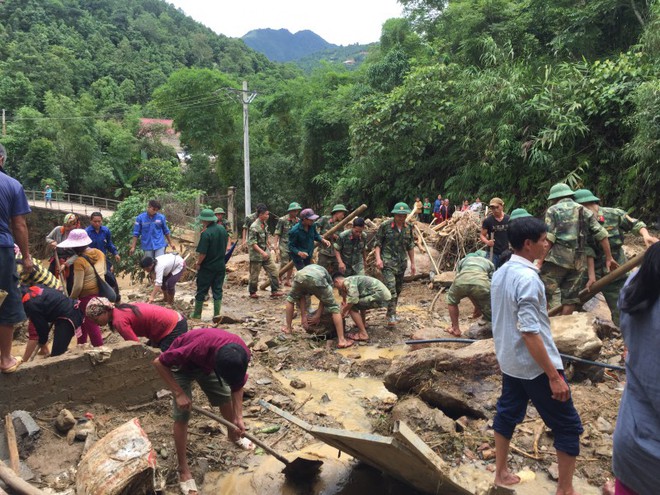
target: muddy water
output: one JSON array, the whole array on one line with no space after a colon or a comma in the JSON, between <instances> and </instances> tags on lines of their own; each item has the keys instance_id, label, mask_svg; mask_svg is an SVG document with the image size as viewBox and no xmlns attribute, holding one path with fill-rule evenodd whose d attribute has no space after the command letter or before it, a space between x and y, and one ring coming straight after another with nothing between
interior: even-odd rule
<instances>
[{"instance_id":1,"label":"muddy water","mask_svg":"<svg viewBox=\"0 0 660 495\"><path fill-rule=\"evenodd\" d=\"M359 354L359 360L368 360L384 358L391 360L395 358L407 354L411 347L403 344L380 348L373 345L366 345L355 346L345 349L339 349L336 351L345 356L355 356Z\"/></svg>"},{"instance_id":2,"label":"muddy water","mask_svg":"<svg viewBox=\"0 0 660 495\"><path fill-rule=\"evenodd\" d=\"M352 378L342 378L337 375L326 372L314 371L291 371L272 374L295 395L297 402L303 403L311 394L312 398L303 405L303 411L332 417L346 429L352 431L371 432L372 428L367 412L360 403L360 399L376 398L385 401L396 402L397 397L386 389L381 380L368 377ZM289 383L294 377L306 383L306 387L300 390L290 387Z\"/></svg>"}]
</instances>

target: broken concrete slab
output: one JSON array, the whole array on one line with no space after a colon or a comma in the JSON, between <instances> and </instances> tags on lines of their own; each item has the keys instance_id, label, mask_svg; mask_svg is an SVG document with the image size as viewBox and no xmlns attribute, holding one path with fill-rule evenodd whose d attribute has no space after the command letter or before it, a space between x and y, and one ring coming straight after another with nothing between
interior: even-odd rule
<instances>
[{"instance_id":1,"label":"broken concrete slab","mask_svg":"<svg viewBox=\"0 0 660 495\"><path fill-rule=\"evenodd\" d=\"M568 355L585 359L593 360L599 357L602 346L602 342L598 336L597 332L598 328L596 317L589 313L572 313L574 314L557 316L550 318L552 335L559 352Z\"/></svg>"},{"instance_id":2,"label":"broken concrete slab","mask_svg":"<svg viewBox=\"0 0 660 495\"><path fill-rule=\"evenodd\" d=\"M0 376L0 388L3 392L0 401L0 414L5 414L15 409L36 410L56 402L69 403L101 403L116 406L142 404L164 386L153 368L152 361L160 352L141 344L132 342L123 342L108 348L112 352L102 362L98 362L98 352L94 357L94 364L84 349L74 349L62 355L24 364L14 373Z\"/></svg>"}]
</instances>

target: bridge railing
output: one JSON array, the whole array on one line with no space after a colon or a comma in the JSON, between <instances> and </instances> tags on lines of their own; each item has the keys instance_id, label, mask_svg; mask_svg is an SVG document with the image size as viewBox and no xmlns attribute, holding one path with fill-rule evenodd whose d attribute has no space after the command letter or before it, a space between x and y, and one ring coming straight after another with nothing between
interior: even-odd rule
<instances>
[{"instance_id":1,"label":"bridge railing","mask_svg":"<svg viewBox=\"0 0 660 495\"><path fill-rule=\"evenodd\" d=\"M97 210L116 211L118 205L121 201L112 199L81 194L56 191L52 192L52 207L59 210L74 211L80 209L80 205L83 205L86 214ZM35 190L24 190L29 201L34 202L38 201L45 202L44 192Z\"/></svg>"}]
</instances>

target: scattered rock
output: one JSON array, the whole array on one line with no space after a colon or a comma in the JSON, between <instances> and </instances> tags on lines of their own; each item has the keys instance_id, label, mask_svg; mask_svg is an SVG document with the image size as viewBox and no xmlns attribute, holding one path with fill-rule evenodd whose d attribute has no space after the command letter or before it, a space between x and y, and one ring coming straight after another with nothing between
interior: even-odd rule
<instances>
[{"instance_id":1,"label":"scattered rock","mask_svg":"<svg viewBox=\"0 0 660 495\"><path fill-rule=\"evenodd\" d=\"M575 314L557 316L550 319L553 338L557 347L560 352L572 356L592 360L598 358L602 347L602 342L597 334L596 318L592 315L588 313L573 313Z\"/></svg>"},{"instance_id":2,"label":"scattered rock","mask_svg":"<svg viewBox=\"0 0 660 495\"><path fill-rule=\"evenodd\" d=\"M55 426L57 430L61 433L66 433L75 426L76 420L72 413L67 409L62 409L58 415L55 421Z\"/></svg>"},{"instance_id":3,"label":"scattered rock","mask_svg":"<svg viewBox=\"0 0 660 495\"><path fill-rule=\"evenodd\" d=\"M327 393L326 394L325 392L321 398L321 403L326 403L331 402L331 399Z\"/></svg>"},{"instance_id":4,"label":"scattered rock","mask_svg":"<svg viewBox=\"0 0 660 495\"><path fill-rule=\"evenodd\" d=\"M596 427L599 432L608 434L612 434L614 430L614 426L608 421L601 416L599 416L596 420Z\"/></svg>"},{"instance_id":5,"label":"scattered rock","mask_svg":"<svg viewBox=\"0 0 660 495\"><path fill-rule=\"evenodd\" d=\"M482 319L479 320L470 325L465 335L466 338L474 339L478 340L489 339L493 337L492 330L492 323Z\"/></svg>"},{"instance_id":6,"label":"scattered rock","mask_svg":"<svg viewBox=\"0 0 660 495\"><path fill-rule=\"evenodd\" d=\"M294 388L297 389L302 389L306 387L306 383L299 379L295 378L291 380L289 385Z\"/></svg>"},{"instance_id":7,"label":"scattered rock","mask_svg":"<svg viewBox=\"0 0 660 495\"><path fill-rule=\"evenodd\" d=\"M392 411L392 419L406 422L407 425L422 431L426 431L431 430L436 432L451 433L455 432L455 422L438 409L432 408L420 399L416 397L407 397L396 404Z\"/></svg>"},{"instance_id":8,"label":"scattered rock","mask_svg":"<svg viewBox=\"0 0 660 495\"><path fill-rule=\"evenodd\" d=\"M41 429L27 411L21 410L16 410L11 413L17 441L19 454L21 458L25 459L32 453L41 434Z\"/></svg>"},{"instance_id":9,"label":"scattered rock","mask_svg":"<svg viewBox=\"0 0 660 495\"><path fill-rule=\"evenodd\" d=\"M274 405L278 407L283 408L291 404L292 400L285 396L279 394L274 396L273 397L270 402Z\"/></svg>"},{"instance_id":10,"label":"scattered rock","mask_svg":"<svg viewBox=\"0 0 660 495\"><path fill-rule=\"evenodd\" d=\"M558 464L556 462L552 462L548 468L547 467L547 471L549 475L553 480L557 481L559 478Z\"/></svg>"},{"instance_id":11,"label":"scattered rock","mask_svg":"<svg viewBox=\"0 0 660 495\"><path fill-rule=\"evenodd\" d=\"M448 272L443 272L437 275L433 278L433 282L434 286L446 287L447 288L451 286L454 281L455 277L455 271L446 271Z\"/></svg>"},{"instance_id":12,"label":"scattered rock","mask_svg":"<svg viewBox=\"0 0 660 495\"><path fill-rule=\"evenodd\" d=\"M268 385L272 383L272 380L268 378L260 378L262 379L257 379L256 382L259 385Z\"/></svg>"}]
</instances>

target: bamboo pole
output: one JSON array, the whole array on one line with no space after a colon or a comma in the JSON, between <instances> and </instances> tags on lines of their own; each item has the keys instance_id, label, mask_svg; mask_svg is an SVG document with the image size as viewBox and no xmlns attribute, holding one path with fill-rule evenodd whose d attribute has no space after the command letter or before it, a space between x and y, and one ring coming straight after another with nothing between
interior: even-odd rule
<instances>
[{"instance_id":1,"label":"bamboo pole","mask_svg":"<svg viewBox=\"0 0 660 495\"><path fill-rule=\"evenodd\" d=\"M7 414L5 417L5 429L9 453L10 465L15 474L20 476L20 463L17 443L13 421L11 414Z\"/></svg>"},{"instance_id":2,"label":"bamboo pole","mask_svg":"<svg viewBox=\"0 0 660 495\"><path fill-rule=\"evenodd\" d=\"M590 289L584 289L579 294L580 303L583 304L591 299L605 287L642 263L644 256L644 252L639 255L633 257L625 263L598 280L592 285ZM555 316L560 314L562 309L562 304L553 308L548 311L548 316Z\"/></svg>"},{"instance_id":3,"label":"bamboo pole","mask_svg":"<svg viewBox=\"0 0 660 495\"><path fill-rule=\"evenodd\" d=\"M416 224L413 225L418 235L422 241L426 249L426 252L430 259L435 269L435 274L440 274L439 268L438 267L425 240L420 230Z\"/></svg>"},{"instance_id":4,"label":"bamboo pole","mask_svg":"<svg viewBox=\"0 0 660 495\"><path fill-rule=\"evenodd\" d=\"M0 479L9 487L17 493L21 495L45 495L45 492L33 486L22 479L17 475L0 460Z\"/></svg>"},{"instance_id":5,"label":"bamboo pole","mask_svg":"<svg viewBox=\"0 0 660 495\"><path fill-rule=\"evenodd\" d=\"M367 205L363 204L352 212L336 225L326 232L322 237L327 240L338 231L344 227L348 223L356 217L361 214L367 209ZM281 277L293 268L294 264L291 260L289 263L280 269L279 273L279 277ZM260 289L263 290L267 288L270 284L270 280L268 280L261 284Z\"/></svg>"}]
</instances>

